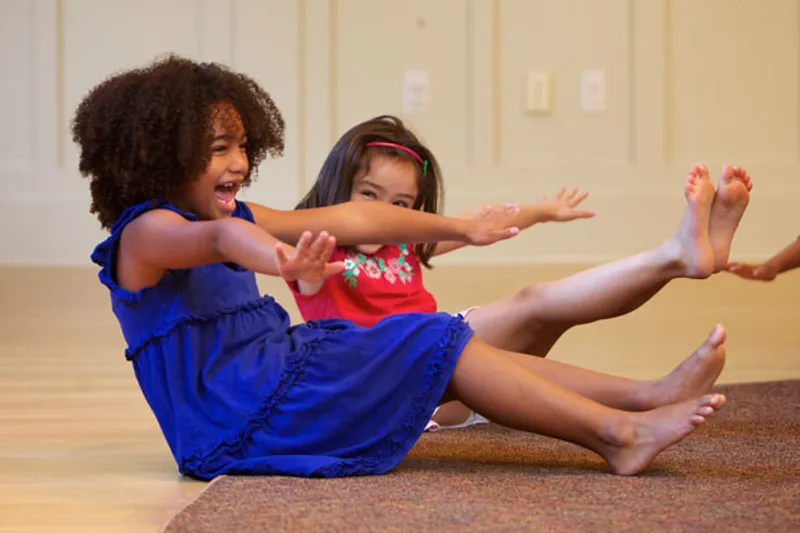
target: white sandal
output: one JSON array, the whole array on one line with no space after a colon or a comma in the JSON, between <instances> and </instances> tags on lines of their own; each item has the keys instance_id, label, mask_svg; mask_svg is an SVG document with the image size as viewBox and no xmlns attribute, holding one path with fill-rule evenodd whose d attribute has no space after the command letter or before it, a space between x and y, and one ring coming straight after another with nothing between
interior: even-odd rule
<instances>
[{"instance_id":1,"label":"white sandal","mask_svg":"<svg viewBox=\"0 0 800 533\"><path fill-rule=\"evenodd\" d=\"M443 426L434 421L433 418L439 409L438 406L433 413L431 419L427 424L424 431L427 432L434 432L442 430L455 429L460 429L481 424L488 424L489 420L476 412L472 411L467 419L462 423L450 426Z\"/></svg>"}]
</instances>

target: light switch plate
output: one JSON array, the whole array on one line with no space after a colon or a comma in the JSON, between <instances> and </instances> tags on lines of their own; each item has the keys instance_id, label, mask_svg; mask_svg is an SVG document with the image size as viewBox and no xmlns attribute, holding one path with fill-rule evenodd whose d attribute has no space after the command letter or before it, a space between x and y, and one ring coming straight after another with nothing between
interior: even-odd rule
<instances>
[{"instance_id":1,"label":"light switch plate","mask_svg":"<svg viewBox=\"0 0 800 533\"><path fill-rule=\"evenodd\" d=\"M427 70L407 70L404 74L402 84L402 109L405 114L423 114L427 112L430 104L430 76Z\"/></svg>"},{"instance_id":2,"label":"light switch plate","mask_svg":"<svg viewBox=\"0 0 800 533\"><path fill-rule=\"evenodd\" d=\"M532 70L527 73L525 100L525 110L531 113L540 114L551 112L552 107L552 83L551 76L548 72Z\"/></svg>"},{"instance_id":3,"label":"light switch plate","mask_svg":"<svg viewBox=\"0 0 800 533\"><path fill-rule=\"evenodd\" d=\"M581 75L581 85L580 89L581 101L581 108L584 112L591 113L600 113L605 111L607 106L606 83L605 70L593 69L595 70L584 70Z\"/></svg>"}]
</instances>

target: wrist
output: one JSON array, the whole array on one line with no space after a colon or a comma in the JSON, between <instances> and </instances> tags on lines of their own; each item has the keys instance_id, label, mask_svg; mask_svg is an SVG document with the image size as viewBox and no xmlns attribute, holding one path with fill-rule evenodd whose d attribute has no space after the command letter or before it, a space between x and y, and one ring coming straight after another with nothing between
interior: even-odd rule
<instances>
[{"instance_id":1,"label":"wrist","mask_svg":"<svg viewBox=\"0 0 800 533\"><path fill-rule=\"evenodd\" d=\"M466 218L450 217L452 235L440 240L450 240L469 243L480 221L478 218Z\"/></svg>"},{"instance_id":2,"label":"wrist","mask_svg":"<svg viewBox=\"0 0 800 533\"><path fill-rule=\"evenodd\" d=\"M528 227L538 223L543 223L553 221L555 218L555 213L552 206L539 204L522 207L520 210L520 217L524 227Z\"/></svg>"},{"instance_id":3,"label":"wrist","mask_svg":"<svg viewBox=\"0 0 800 533\"><path fill-rule=\"evenodd\" d=\"M762 266L777 273L781 273L785 270L787 266L785 262L781 260L781 258L777 257L769 260L764 263Z\"/></svg>"}]
</instances>

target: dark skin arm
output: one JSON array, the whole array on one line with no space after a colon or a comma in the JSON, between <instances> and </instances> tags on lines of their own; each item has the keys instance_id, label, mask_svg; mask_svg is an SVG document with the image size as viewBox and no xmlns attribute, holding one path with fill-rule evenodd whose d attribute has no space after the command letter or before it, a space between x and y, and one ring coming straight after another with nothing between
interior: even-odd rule
<instances>
[{"instance_id":1,"label":"dark skin arm","mask_svg":"<svg viewBox=\"0 0 800 533\"><path fill-rule=\"evenodd\" d=\"M279 275L290 281L303 278L316 279L339 272L341 264L326 264L335 246L335 240L323 233L312 243L310 233L300 236L297 249L283 243L254 224L241 219L229 218L211 221L190 222L172 211L157 209L145 213L125 228L121 237L117 260L117 281L125 290L134 291L154 285L170 270L184 269L222 262L232 262L252 271L269 275Z\"/></svg>"},{"instance_id":2,"label":"dark skin arm","mask_svg":"<svg viewBox=\"0 0 800 533\"><path fill-rule=\"evenodd\" d=\"M728 271L745 279L764 281L772 281L780 274L800 267L800 236L798 238L765 262L761 264L749 264L730 262L726 268Z\"/></svg>"},{"instance_id":3,"label":"dark skin arm","mask_svg":"<svg viewBox=\"0 0 800 533\"><path fill-rule=\"evenodd\" d=\"M352 201L328 207L287 211L272 209L256 203L248 203L258 226L268 233L285 242L296 242L303 231L310 231L314 236L323 230L336 237L340 246L349 246L371 244L403 244L449 240L466 242L475 245L485 245L512 237L518 233L512 218L501 214L477 220L472 220L441 216L373 201Z\"/></svg>"}]
</instances>

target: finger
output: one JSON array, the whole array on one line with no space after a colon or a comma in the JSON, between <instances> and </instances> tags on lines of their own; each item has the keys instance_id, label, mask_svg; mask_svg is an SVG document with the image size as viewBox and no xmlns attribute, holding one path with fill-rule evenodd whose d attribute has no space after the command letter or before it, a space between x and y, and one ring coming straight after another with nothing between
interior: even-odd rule
<instances>
[{"instance_id":1,"label":"finger","mask_svg":"<svg viewBox=\"0 0 800 533\"><path fill-rule=\"evenodd\" d=\"M327 262L331 257L335 251L337 243L335 237L329 236L327 239L324 247L320 254L319 259L322 261Z\"/></svg>"},{"instance_id":2,"label":"finger","mask_svg":"<svg viewBox=\"0 0 800 533\"><path fill-rule=\"evenodd\" d=\"M572 200L578 192L578 190L579 189L575 188L567 195L567 200Z\"/></svg>"},{"instance_id":3,"label":"finger","mask_svg":"<svg viewBox=\"0 0 800 533\"><path fill-rule=\"evenodd\" d=\"M584 192L571 200L569 206L574 207L578 205L584 200L588 197L588 192Z\"/></svg>"},{"instance_id":4,"label":"finger","mask_svg":"<svg viewBox=\"0 0 800 533\"><path fill-rule=\"evenodd\" d=\"M580 219L593 218L596 214L594 211L586 210L571 211L571 216L576 219Z\"/></svg>"},{"instance_id":5,"label":"finger","mask_svg":"<svg viewBox=\"0 0 800 533\"><path fill-rule=\"evenodd\" d=\"M327 246L329 238L329 234L322 230L314 241L309 247L306 256L310 261L318 260L323 254Z\"/></svg>"},{"instance_id":6,"label":"finger","mask_svg":"<svg viewBox=\"0 0 800 533\"><path fill-rule=\"evenodd\" d=\"M301 235L295 247L296 251L298 255L303 253L309 246L312 236L310 231L304 231Z\"/></svg>"},{"instance_id":7,"label":"finger","mask_svg":"<svg viewBox=\"0 0 800 533\"><path fill-rule=\"evenodd\" d=\"M506 229L497 230L497 235L498 233L499 239L497 240L507 239L511 238L519 234L520 231L518 227L504 228Z\"/></svg>"},{"instance_id":8,"label":"finger","mask_svg":"<svg viewBox=\"0 0 800 533\"><path fill-rule=\"evenodd\" d=\"M284 249L283 245L280 243L276 243L274 248L275 250L277 260L279 265L282 266L286 264L289 260Z\"/></svg>"},{"instance_id":9,"label":"finger","mask_svg":"<svg viewBox=\"0 0 800 533\"><path fill-rule=\"evenodd\" d=\"M326 278L339 274L344 271L345 265L343 261L339 261L337 262L327 263L323 271L323 277Z\"/></svg>"},{"instance_id":10,"label":"finger","mask_svg":"<svg viewBox=\"0 0 800 533\"><path fill-rule=\"evenodd\" d=\"M567 187L563 186L559 189L559 191L554 198L556 200L560 200L562 199L565 192L566 188Z\"/></svg>"}]
</instances>

